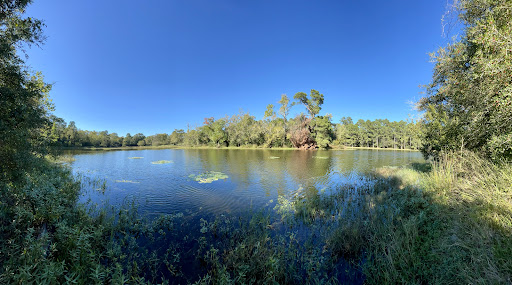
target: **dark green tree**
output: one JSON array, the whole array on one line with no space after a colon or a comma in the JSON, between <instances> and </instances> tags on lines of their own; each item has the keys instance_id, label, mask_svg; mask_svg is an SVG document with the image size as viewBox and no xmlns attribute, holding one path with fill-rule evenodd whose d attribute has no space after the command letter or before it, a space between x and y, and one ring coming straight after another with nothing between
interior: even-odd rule
<instances>
[{"instance_id":1,"label":"dark green tree","mask_svg":"<svg viewBox=\"0 0 512 285\"><path fill-rule=\"evenodd\" d=\"M484 152L490 157L497 159L503 158L512 159L512 42L510 38L512 31L512 0L462 0L456 2L455 8L463 25L462 35L457 41L442 48L430 56L435 64L432 82L426 86L426 96L419 101L419 109L425 112L423 123L425 131L424 143L421 149L425 156L437 156L440 151L446 149L459 149L464 148Z\"/></svg>"},{"instance_id":2,"label":"dark green tree","mask_svg":"<svg viewBox=\"0 0 512 285\"><path fill-rule=\"evenodd\" d=\"M43 43L44 39L42 32L43 23L39 20L22 15L30 1L1 1L0 8L0 162L0 180L7 180L24 177L21 172L29 166L33 154L45 152L47 144L51 138L41 136L42 130L52 127L47 114L54 108L47 97L52 85L44 83L41 73L31 74L20 56L24 52L18 52L23 45L38 45Z\"/></svg>"},{"instance_id":3,"label":"dark green tree","mask_svg":"<svg viewBox=\"0 0 512 285\"><path fill-rule=\"evenodd\" d=\"M130 133L127 133L125 137L124 137L122 141L122 145L123 147L126 146L131 146L133 143L132 137Z\"/></svg>"}]
</instances>

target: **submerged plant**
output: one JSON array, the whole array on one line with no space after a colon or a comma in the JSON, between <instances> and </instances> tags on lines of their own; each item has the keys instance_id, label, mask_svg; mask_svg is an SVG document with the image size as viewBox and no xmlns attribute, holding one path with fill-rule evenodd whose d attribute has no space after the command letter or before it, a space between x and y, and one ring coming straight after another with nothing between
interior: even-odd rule
<instances>
[{"instance_id":1,"label":"submerged plant","mask_svg":"<svg viewBox=\"0 0 512 285\"><path fill-rule=\"evenodd\" d=\"M220 180L221 179L225 179L230 178L225 174L221 172L213 171L208 171L206 172L201 174L195 175L192 174L188 177L200 183L211 183L214 181Z\"/></svg>"},{"instance_id":2,"label":"submerged plant","mask_svg":"<svg viewBox=\"0 0 512 285\"><path fill-rule=\"evenodd\" d=\"M150 162L153 164L166 164L173 163L173 161L169 160L158 160L160 161L156 161Z\"/></svg>"},{"instance_id":3,"label":"submerged plant","mask_svg":"<svg viewBox=\"0 0 512 285\"><path fill-rule=\"evenodd\" d=\"M116 183L141 183L139 182L130 180L126 180L122 179L124 180L115 180Z\"/></svg>"}]
</instances>

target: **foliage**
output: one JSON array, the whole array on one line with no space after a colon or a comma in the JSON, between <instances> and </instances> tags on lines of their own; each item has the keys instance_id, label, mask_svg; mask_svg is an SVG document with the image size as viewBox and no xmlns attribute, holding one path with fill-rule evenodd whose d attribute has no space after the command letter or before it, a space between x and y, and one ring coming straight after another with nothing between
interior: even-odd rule
<instances>
[{"instance_id":1,"label":"foliage","mask_svg":"<svg viewBox=\"0 0 512 285\"><path fill-rule=\"evenodd\" d=\"M458 40L432 54L432 59L435 63L433 81L426 87L427 95L419 101L419 108L425 112L425 127L426 131L425 144L422 150L425 155L437 157L441 149L453 150L463 148L486 152L489 157L510 159L511 146L507 139L512 130L512 80L512 42L509 37L512 32L512 1L462 0L455 3L455 7L464 26L463 33Z\"/></svg>"},{"instance_id":2,"label":"foliage","mask_svg":"<svg viewBox=\"0 0 512 285\"><path fill-rule=\"evenodd\" d=\"M49 122L48 113L53 107L48 97L51 85L44 83L42 74L29 72L17 51L22 45L41 44L44 40L42 33L43 23L39 20L30 17L24 18L22 13L30 1L22 1L8 2L2 1L0 17L0 159L1 163L0 168L0 182L23 176L23 170L30 166L33 152L42 153L47 152L46 145L52 139L49 135L51 126Z\"/></svg>"},{"instance_id":3,"label":"foliage","mask_svg":"<svg viewBox=\"0 0 512 285\"><path fill-rule=\"evenodd\" d=\"M301 104L305 106L309 114L311 119L315 117L319 113L321 109L321 105L322 105L324 101L324 97L322 93L321 95L317 90L311 89L310 98L309 96L309 99L307 94L303 92L299 92L294 95L294 99L296 99L297 100L299 104Z\"/></svg>"},{"instance_id":4,"label":"foliage","mask_svg":"<svg viewBox=\"0 0 512 285\"><path fill-rule=\"evenodd\" d=\"M334 133L330 115L326 116L318 116L313 119L311 123L312 131L312 137L320 148L328 148L332 142L334 137Z\"/></svg>"}]
</instances>

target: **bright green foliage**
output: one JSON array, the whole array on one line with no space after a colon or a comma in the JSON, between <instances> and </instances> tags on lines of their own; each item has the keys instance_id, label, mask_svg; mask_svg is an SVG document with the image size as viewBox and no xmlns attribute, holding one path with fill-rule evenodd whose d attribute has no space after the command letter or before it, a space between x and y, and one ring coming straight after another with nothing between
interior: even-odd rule
<instances>
[{"instance_id":1,"label":"bright green foliage","mask_svg":"<svg viewBox=\"0 0 512 285\"><path fill-rule=\"evenodd\" d=\"M227 134L225 130L226 126L226 120L222 119L214 120L214 118L208 118L206 119L205 120L205 124L202 129L205 133L206 136L208 140L216 146L219 147L220 145L225 143L227 139Z\"/></svg>"},{"instance_id":2,"label":"bright green foliage","mask_svg":"<svg viewBox=\"0 0 512 285\"><path fill-rule=\"evenodd\" d=\"M439 50L431 56L435 66L432 82L426 87L427 97L420 99L419 108L425 112L425 143L422 150L425 155L437 157L440 150L465 148L487 152L490 157L511 159L512 150L509 140L512 129L512 42L509 37L512 33L512 0L463 0L456 3L456 7L464 27L463 33L459 40Z\"/></svg>"},{"instance_id":3,"label":"bright green foliage","mask_svg":"<svg viewBox=\"0 0 512 285\"><path fill-rule=\"evenodd\" d=\"M309 99L307 94L303 92L299 92L294 95L294 99L298 101L298 103L299 103L305 106L310 116L310 118L314 118L320 111L321 110L321 106L324 102L324 98L323 94L320 94L317 90L311 89L310 98L309 96Z\"/></svg>"},{"instance_id":4,"label":"bright green foliage","mask_svg":"<svg viewBox=\"0 0 512 285\"><path fill-rule=\"evenodd\" d=\"M254 145L252 144L261 145L263 142L263 138L264 130L261 125L261 122L257 121L254 116L247 113L242 113L238 115L233 115L228 121L226 129L228 136L228 144L231 146L237 146Z\"/></svg>"},{"instance_id":5,"label":"bright green foliage","mask_svg":"<svg viewBox=\"0 0 512 285\"><path fill-rule=\"evenodd\" d=\"M174 145L179 145L183 143L184 141L184 139L185 133L183 129L178 129L180 130L175 129L171 134L169 138L170 143Z\"/></svg>"},{"instance_id":6,"label":"bright green foliage","mask_svg":"<svg viewBox=\"0 0 512 285\"><path fill-rule=\"evenodd\" d=\"M269 104L268 106L267 104L267 108L264 114L264 119L268 119L275 120L276 115L274 111L274 106L273 104Z\"/></svg>"},{"instance_id":7,"label":"bright green foliage","mask_svg":"<svg viewBox=\"0 0 512 285\"><path fill-rule=\"evenodd\" d=\"M334 137L334 133L330 115L325 116L318 116L314 118L311 122L312 132L312 136L315 141L320 148L328 148L332 142Z\"/></svg>"},{"instance_id":8,"label":"bright green foliage","mask_svg":"<svg viewBox=\"0 0 512 285\"><path fill-rule=\"evenodd\" d=\"M281 99L281 100L277 102L281 105L279 109L279 115L281 115L286 122L289 114L291 107L290 101L286 94L282 94Z\"/></svg>"},{"instance_id":9,"label":"bright green foliage","mask_svg":"<svg viewBox=\"0 0 512 285\"><path fill-rule=\"evenodd\" d=\"M335 131L335 143L340 145L351 146L383 148L418 149L421 144L422 130L420 122L408 121L391 122L386 119L384 120L378 119L374 121L369 121L359 120L355 125L350 117L343 117L336 126Z\"/></svg>"}]
</instances>

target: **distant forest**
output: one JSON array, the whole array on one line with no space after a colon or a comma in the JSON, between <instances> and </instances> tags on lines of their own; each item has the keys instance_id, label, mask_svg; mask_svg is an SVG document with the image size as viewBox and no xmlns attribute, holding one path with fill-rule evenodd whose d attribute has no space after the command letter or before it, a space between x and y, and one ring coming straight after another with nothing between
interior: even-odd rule
<instances>
[{"instance_id":1,"label":"distant forest","mask_svg":"<svg viewBox=\"0 0 512 285\"><path fill-rule=\"evenodd\" d=\"M226 146L245 147L249 146L260 147L293 147L306 149L321 148L329 148L333 146L341 146L408 149L419 149L421 145L422 129L419 121L390 121L386 119L378 119L373 121L361 119L354 123L351 117L344 117L337 123L332 123L332 116L328 114L323 116L318 115L323 103L323 95L314 89L309 96L299 91L294 97L297 101L291 103L286 95L282 95L277 113L272 104L268 105L263 120L257 120L255 116L246 113L242 113L228 117L216 119L212 117L206 118L201 126L186 130L176 129L170 134L162 133L149 136L139 133L133 135L129 133L123 136L105 131L90 131L78 129L72 120L68 125L62 118L52 117L53 124L49 136L55 146L66 147L111 147L134 146L161 146L165 145L184 146L213 146L217 147ZM288 118L290 108L296 105L305 105L308 114L301 113L293 118Z\"/></svg>"}]
</instances>

